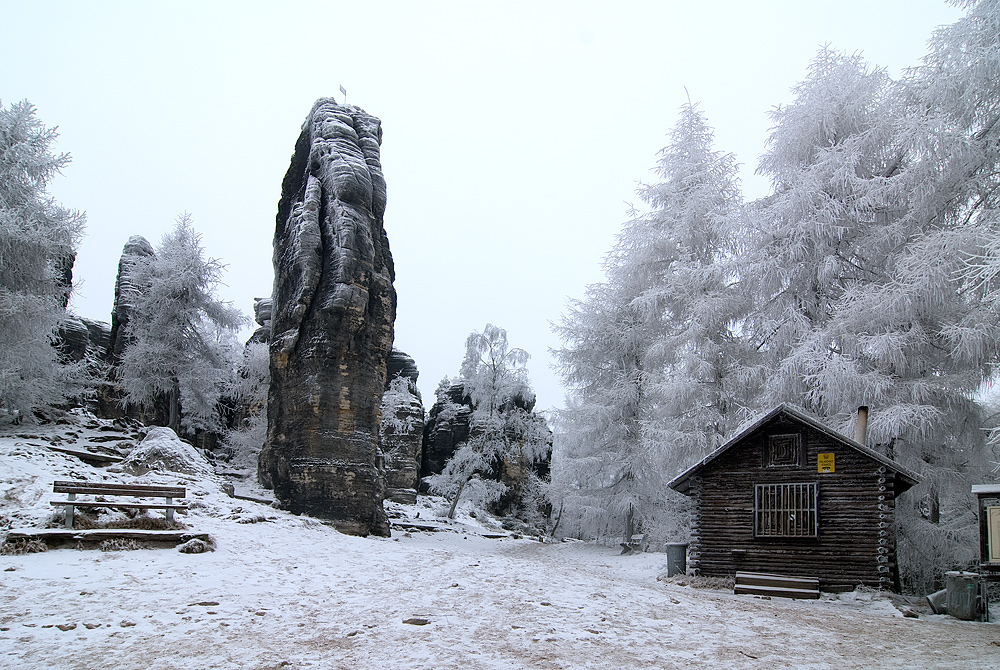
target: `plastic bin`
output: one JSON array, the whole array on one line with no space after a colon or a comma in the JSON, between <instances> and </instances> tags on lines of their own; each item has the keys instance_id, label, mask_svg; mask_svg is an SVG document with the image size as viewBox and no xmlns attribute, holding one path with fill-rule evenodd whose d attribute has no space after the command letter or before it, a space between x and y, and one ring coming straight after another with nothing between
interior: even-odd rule
<instances>
[{"instance_id":1,"label":"plastic bin","mask_svg":"<svg viewBox=\"0 0 1000 670\"><path fill-rule=\"evenodd\" d=\"M667 576L670 577L680 574L686 574L686 557L688 544L684 543L667 543L665 547L667 556Z\"/></svg>"},{"instance_id":2,"label":"plastic bin","mask_svg":"<svg viewBox=\"0 0 1000 670\"><path fill-rule=\"evenodd\" d=\"M945 573L947 597L947 613L959 619L971 621L982 618L983 607L981 594L981 579L978 573L959 571L950 571Z\"/></svg>"}]
</instances>

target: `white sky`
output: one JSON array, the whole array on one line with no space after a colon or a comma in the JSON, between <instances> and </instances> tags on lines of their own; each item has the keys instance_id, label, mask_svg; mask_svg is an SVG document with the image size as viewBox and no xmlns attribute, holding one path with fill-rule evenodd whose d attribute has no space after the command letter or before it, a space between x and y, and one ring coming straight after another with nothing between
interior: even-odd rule
<instances>
[{"instance_id":1,"label":"white sky","mask_svg":"<svg viewBox=\"0 0 1000 670\"><path fill-rule=\"evenodd\" d=\"M638 182L653 180L651 170L688 90L716 130L716 147L738 156L748 199L765 196L768 185L752 174L769 130L768 109L786 101L821 44L862 54L894 75L920 61L934 26L954 22L962 13L941 0L804 0L595 2L69 2L0 0L0 102L29 99L45 124L59 126L58 150L71 152L73 161L50 189L64 205L87 212L88 226L74 269L79 286L71 307L81 316L109 321L118 258L129 235L141 234L156 245L182 212L190 211L208 254L229 264L223 296L251 314L253 298L272 291L271 244L280 185L302 123L314 100L347 89L348 101L383 119L382 162L388 185L387 230L397 270L396 346L416 359L426 406L441 377L457 375L468 333L490 323L506 328L510 342L533 355L528 368L542 408L562 405L563 394L548 350L561 344L550 330L570 297L582 297L586 284L601 280L599 264L626 216Z\"/></svg>"}]
</instances>

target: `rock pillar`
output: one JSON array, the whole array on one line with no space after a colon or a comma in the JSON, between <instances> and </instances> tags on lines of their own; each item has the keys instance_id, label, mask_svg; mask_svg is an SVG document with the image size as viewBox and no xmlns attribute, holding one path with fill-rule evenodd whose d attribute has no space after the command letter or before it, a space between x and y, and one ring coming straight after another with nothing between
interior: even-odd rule
<instances>
[{"instance_id":1,"label":"rock pillar","mask_svg":"<svg viewBox=\"0 0 1000 670\"><path fill-rule=\"evenodd\" d=\"M268 401L268 436L258 464L262 484L272 487L280 504L287 509L331 520L340 531L358 535L389 535L383 506L384 484L379 446L379 408L386 378L386 362L392 346L395 311L394 271L383 219L387 193L380 163L381 121L355 106L338 104L332 99L318 99L304 124L282 186L274 240L274 288L272 299L270 358L271 379Z\"/></svg>"}]
</instances>

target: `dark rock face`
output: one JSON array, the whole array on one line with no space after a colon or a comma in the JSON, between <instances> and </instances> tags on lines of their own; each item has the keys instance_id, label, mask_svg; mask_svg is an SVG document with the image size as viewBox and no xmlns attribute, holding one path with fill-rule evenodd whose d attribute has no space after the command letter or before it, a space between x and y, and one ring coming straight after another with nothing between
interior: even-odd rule
<instances>
[{"instance_id":1,"label":"dark rock face","mask_svg":"<svg viewBox=\"0 0 1000 670\"><path fill-rule=\"evenodd\" d=\"M386 487L386 498L405 504L415 504L421 460L424 425L424 413L421 395L416 385L419 373L414 360L404 353L394 348L389 356L387 384L382 400L381 436L385 467Z\"/></svg>"},{"instance_id":2,"label":"dark rock face","mask_svg":"<svg viewBox=\"0 0 1000 670\"><path fill-rule=\"evenodd\" d=\"M131 301L136 292L144 289L131 285L126 275L139 259L154 256L154 250L146 238L137 235L130 237L125 245L119 262L116 280L110 332L107 341L104 359L110 366L107 381L97 388L97 413L104 418L118 418L127 416L151 424L164 424L169 416L169 406L166 397L149 407L141 408L133 406L126 408L121 405L122 395L115 383L121 358L128 342L124 332L132 311Z\"/></svg>"},{"instance_id":3,"label":"dark rock face","mask_svg":"<svg viewBox=\"0 0 1000 670\"><path fill-rule=\"evenodd\" d=\"M153 249L149 242L142 236L132 236L125 245L119 262L115 288L114 304L111 319L111 330L107 353L107 360L115 364L120 360L127 343L123 333L131 312L130 293L137 289L130 284L126 275L128 271L138 259L155 255Z\"/></svg>"},{"instance_id":4,"label":"dark rock face","mask_svg":"<svg viewBox=\"0 0 1000 670\"><path fill-rule=\"evenodd\" d=\"M88 331L89 346L94 350L94 356L104 361L110 342L110 325L106 322L84 318L80 318Z\"/></svg>"},{"instance_id":5,"label":"dark rock face","mask_svg":"<svg viewBox=\"0 0 1000 670\"><path fill-rule=\"evenodd\" d=\"M282 507L331 520L340 531L358 535L388 535L388 523L382 507L384 488L379 445L379 410L386 379L386 362L392 346L395 311L394 270L383 223L386 193L380 162L381 122L355 106L339 105L332 99L318 99L304 124L282 186L274 240L275 277L272 308L270 355L271 380L268 401L268 436L259 461L260 482L273 488Z\"/></svg>"},{"instance_id":6,"label":"dark rock face","mask_svg":"<svg viewBox=\"0 0 1000 670\"><path fill-rule=\"evenodd\" d=\"M470 423L473 410L471 398L466 394L463 382L456 382L445 388L439 387L436 400L429 410L424 429L424 441L420 472L421 478L442 472L447 461L455 452L460 444L468 440L470 433Z\"/></svg>"},{"instance_id":7,"label":"dark rock face","mask_svg":"<svg viewBox=\"0 0 1000 670\"><path fill-rule=\"evenodd\" d=\"M79 362L86 359L93 362L104 361L110 339L110 329L107 323L92 320L79 317L73 314L67 314L61 324L57 334L56 344L62 359L68 362Z\"/></svg>"}]
</instances>

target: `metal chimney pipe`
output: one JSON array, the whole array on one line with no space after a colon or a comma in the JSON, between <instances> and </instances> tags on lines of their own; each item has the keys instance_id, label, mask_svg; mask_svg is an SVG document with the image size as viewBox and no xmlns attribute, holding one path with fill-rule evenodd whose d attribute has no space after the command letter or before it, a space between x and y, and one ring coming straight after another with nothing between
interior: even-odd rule
<instances>
[{"instance_id":1,"label":"metal chimney pipe","mask_svg":"<svg viewBox=\"0 0 1000 670\"><path fill-rule=\"evenodd\" d=\"M868 416L869 410L868 406L858 406L854 437L855 441L863 445L867 445L867 436Z\"/></svg>"}]
</instances>

